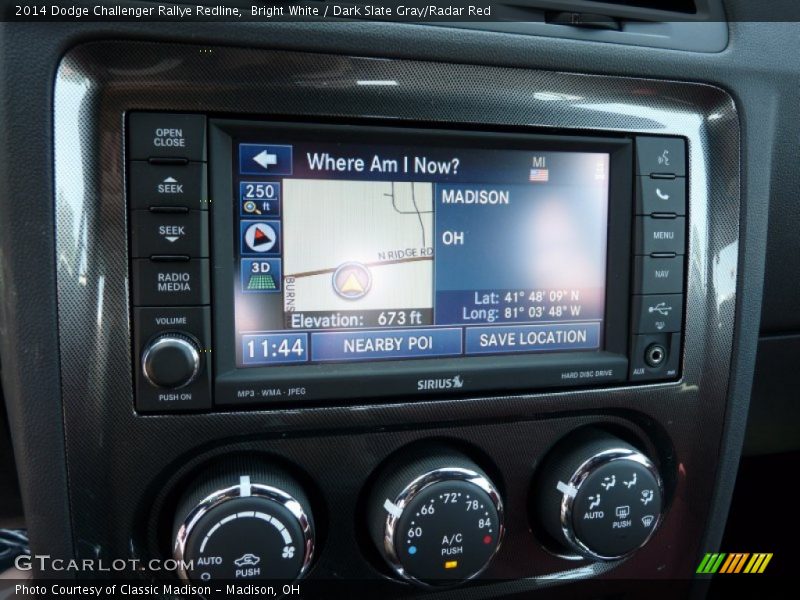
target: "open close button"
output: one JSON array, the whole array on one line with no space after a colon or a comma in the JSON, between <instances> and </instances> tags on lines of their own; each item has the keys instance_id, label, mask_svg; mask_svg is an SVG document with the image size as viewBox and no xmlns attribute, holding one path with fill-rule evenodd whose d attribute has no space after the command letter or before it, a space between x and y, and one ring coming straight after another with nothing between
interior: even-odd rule
<instances>
[{"instance_id":1,"label":"open close button","mask_svg":"<svg viewBox=\"0 0 800 600\"><path fill-rule=\"evenodd\" d=\"M206 119L204 115L174 113L152 113L136 112L130 114L128 121L129 130L128 134L130 159L141 160L168 158L178 158L193 161L206 161Z\"/></svg>"}]
</instances>

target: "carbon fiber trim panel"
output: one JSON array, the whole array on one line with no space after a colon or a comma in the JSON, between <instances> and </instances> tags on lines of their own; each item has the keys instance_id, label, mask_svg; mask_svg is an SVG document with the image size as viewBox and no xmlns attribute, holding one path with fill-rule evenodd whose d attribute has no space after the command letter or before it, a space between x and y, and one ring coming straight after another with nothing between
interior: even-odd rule
<instances>
[{"instance_id":1,"label":"carbon fiber trim panel","mask_svg":"<svg viewBox=\"0 0 800 600\"><path fill-rule=\"evenodd\" d=\"M506 485L506 504L517 513L503 549L485 576L497 578L539 577L567 570L575 565L546 554L528 529L524 507L533 464L559 435L600 415L623 415L657 441L660 455L674 482L672 507L649 546L613 572L621 576L670 577L689 575L707 522L723 429L735 319L739 226L739 124L732 98L716 87L696 84L503 68L244 49L130 42L98 42L76 47L65 56L57 73L55 93L56 229L62 392L73 530L79 556L146 557L163 551L163 542L154 533L158 507L169 506L168 482L224 445L235 443L237 449L268 452L298 466L319 490L329 524L312 577L374 578L377 572L351 529L357 499L352 497L384 456L403 444L422 437L452 437L486 455ZM590 391L373 404L359 406L142 417L133 411L124 175L123 113L132 109L189 111L245 118L267 116L399 120L422 124L523 130L597 130L680 135L689 139L690 191L688 285L683 380L675 383ZM361 85L372 80L396 82L390 86ZM578 574L591 575L598 571L590 565ZM575 417L553 419L572 410Z\"/></svg>"}]
</instances>

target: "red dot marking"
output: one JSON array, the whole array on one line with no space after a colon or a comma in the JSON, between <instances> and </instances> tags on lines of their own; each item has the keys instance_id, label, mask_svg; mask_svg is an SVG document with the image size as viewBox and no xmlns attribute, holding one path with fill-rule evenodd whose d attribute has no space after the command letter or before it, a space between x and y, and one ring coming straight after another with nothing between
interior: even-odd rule
<instances>
[{"instance_id":1,"label":"red dot marking","mask_svg":"<svg viewBox=\"0 0 800 600\"><path fill-rule=\"evenodd\" d=\"M489 544L492 542L492 536L488 535L485 535L483 539L483 543L488 545Z\"/></svg>"}]
</instances>

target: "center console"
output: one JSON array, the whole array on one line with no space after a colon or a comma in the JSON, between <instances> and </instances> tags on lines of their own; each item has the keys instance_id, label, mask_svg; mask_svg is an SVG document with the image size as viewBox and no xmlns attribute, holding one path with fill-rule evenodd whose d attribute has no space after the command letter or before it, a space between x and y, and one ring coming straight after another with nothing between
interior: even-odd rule
<instances>
[{"instance_id":1,"label":"center console","mask_svg":"<svg viewBox=\"0 0 800 600\"><path fill-rule=\"evenodd\" d=\"M131 234L131 272L137 408L142 411L200 410L220 407L353 401L352 380L358 379L361 399L604 385L678 379L680 360L686 244L686 140L679 137L519 133L210 119L201 114L132 112L128 117L128 198Z\"/></svg>"},{"instance_id":2,"label":"center console","mask_svg":"<svg viewBox=\"0 0 800 600\"><path fill-rule=\"evenodd\" d=\"M75 552L80 557L176 559L177 573L127 573L197 585L303 579L303 585L355 582L396 598L422 588L466 584L478 597L523 592L578 578L684 578L693 572L712 504L724 427L734 334L739 228L739 126L733 101L723 90L700 84L519 69L248 49L134 42L92 42L69 50L59 67L54 98L59 317L64 424Z\"/></svg>"}]
</instances>

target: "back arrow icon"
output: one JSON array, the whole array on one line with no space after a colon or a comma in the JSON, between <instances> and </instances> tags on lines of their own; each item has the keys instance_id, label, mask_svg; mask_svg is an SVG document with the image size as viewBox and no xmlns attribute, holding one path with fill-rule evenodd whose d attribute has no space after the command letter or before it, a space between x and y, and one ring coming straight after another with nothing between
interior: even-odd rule
<instances>
[{"instance_id":1,"label":"back arrow icon","mask_svg":"<svg viewBox=\"0 0 800 600\"><path fill-rule=\"evenodd\" d=\"M270 165L277 165L277 155L269 152L266 150L264 150L259 153L253 157L253 161L255 162L263 168L268 169Z\"/></svg>"}]
</instances>

